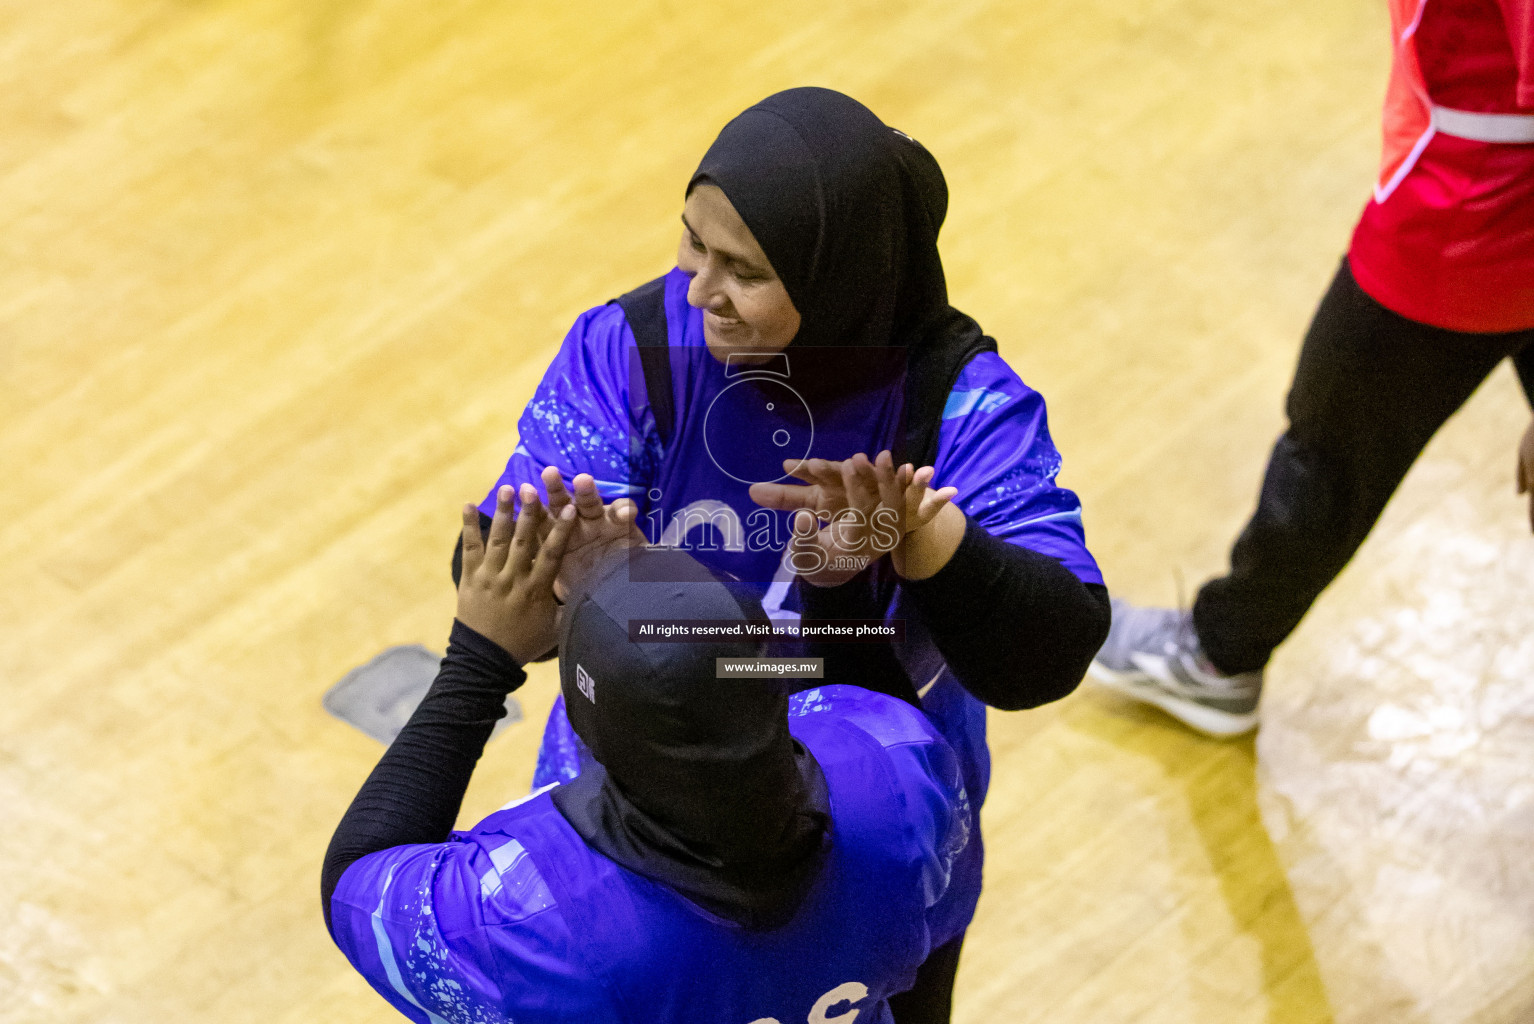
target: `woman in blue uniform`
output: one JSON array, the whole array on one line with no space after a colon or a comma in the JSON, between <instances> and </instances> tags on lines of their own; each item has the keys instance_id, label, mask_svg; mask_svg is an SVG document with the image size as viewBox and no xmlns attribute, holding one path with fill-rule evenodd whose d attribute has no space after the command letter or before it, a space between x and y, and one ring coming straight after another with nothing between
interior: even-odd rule
<instances>
[{"instance_id":1,"label":"woman in blue uniform","mask_svg":"<svg viewBox=\"0 0 1534 1024\"><path fill-rule=\"evenodd\" d=\"M932 924L971 825L956 756L926 716L899 699L849 686L828 686L790 698L774 680L717 680L715 659L759 656L760 640L722 639L706 643L632 642L628 621L649 616L761 625L762 611L750 588L726 585L682 551L654 546L586 561L583 583L564 611L560 682L571 720L593 756L579 778L515 802L465 832L450 832L476 761L529 656L544 651L555 631L554 576L577 522L572 508L551 524L530 487L514 532L509 487L504 489L486 543L481 544L472 506L465 509L465 567L448 652L427 696L367 780L336 830L325 860L321 887L327 926L350 962L400 1013L421 1024L678 1024L713 1021L741 1024L891 1024L888 997L910 988L932 945ZM668 582L633 582L634 569Z\"/></svg>"},{"instance_id":2,"label":"woman in blue uniform","mask_svg":"<svg viewBox=\"0 0 1534 1024\"><path fill-rule=\"evenodd\" d=\"M960 944L978 898L981 862L977 817L990 780L984 705L1010 710L1037 706L1072 692L1107 632L1109 599L1085 543L1078 499L1054 482L1061 460L1048 434L1043 398L1020 380L974 320L950 306L936 239L948 206L946 184L931 153L846 95L803 87L770 96L727 124L688 183L676 268L663 277L579 317L519 421L520 439L497 485L533 483L555 507L571 499L562 480L571 480L582 514L600 515L603 502L634 501L638 526L651 542L682 546L711 569L756 586L766 613L781 624L803 618L886 618L904 623L904 640L883 646L823 644L827 681L858 683L919 705L959 753L977 834L954 869L931 956L913 991L892 1001L897 1021L946 1020ZM874 489L903 465L953 493L953 500L923 528L899 537L890 557L792 562L796 509L838 512L862 484ZM582 750L560 703L550 715L534 785L577 777ZM813 520L799 546L817 544L834 557L837 547ZM488 519L496 488L480 510Z\"/></svg>"}]
</instances>

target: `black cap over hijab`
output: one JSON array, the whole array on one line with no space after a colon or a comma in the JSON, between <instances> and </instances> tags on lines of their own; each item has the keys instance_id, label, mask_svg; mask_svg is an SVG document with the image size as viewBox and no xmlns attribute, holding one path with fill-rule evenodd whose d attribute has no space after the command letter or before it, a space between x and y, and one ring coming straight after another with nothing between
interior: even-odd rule
<instances>
[{"instance_id":1,"label":"black cap over hijab","mask_svg":"<svg viewBox=\"0 0 1534 1024\"><path fill-rule=\"evenodd\" d=\"M720 187L752 233L785 286L802 322L792 347L899 347L907 350L906 436L896 455L920 465L932 462L943 404L961 368L978 352L996 349L974 321L950 306L936 239L947 211L947 186L936 160L917 141L887 126L858 101L833 90L805 86L774 94L729 121L703 158L687 190L706 182Z\"/></svg>"},{"instance_id":2,"label":"black cap over hijab","mask_svg":"<svg viewBox=\"0 0 1534 1024\"><path fill-rule=\"evenodd\" d=\"M571 725L595 757L576 781L556 788L552 797L566 819L592 847L619 864L670 887L709 911L753 929L786 924L815 880L830 819L825 780L811 754L788 733L786 693L781 685L762 679L717 680L715 658L758 656L761 644L748 640L695 643L630 641L630 619L767 621L749 587L721 582L684 551L666 548L641 548L612 558L591 590L567 609L560 661L561 685Z\"/></svg>"}]
</instances>

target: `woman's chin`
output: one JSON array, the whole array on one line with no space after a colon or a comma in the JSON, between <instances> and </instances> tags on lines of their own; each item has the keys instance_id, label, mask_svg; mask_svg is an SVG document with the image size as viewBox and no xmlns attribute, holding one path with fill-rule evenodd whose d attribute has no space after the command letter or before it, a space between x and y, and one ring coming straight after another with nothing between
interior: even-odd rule
<instances>
[{"instance_id":1,"label":"woman's chin","mask_svg":"<svg viewBox=\"0 0 1534 1024\"><path fill-rule=\"evenodd\" d=\"M705 324L704 337L707 348L715 360L723 364L733 359L734 363L751 365L766 361L775 353L759 342L748 332L741 332L738 336L731 332L718 332L711 330Z\"/></svg>"}]
</instances>

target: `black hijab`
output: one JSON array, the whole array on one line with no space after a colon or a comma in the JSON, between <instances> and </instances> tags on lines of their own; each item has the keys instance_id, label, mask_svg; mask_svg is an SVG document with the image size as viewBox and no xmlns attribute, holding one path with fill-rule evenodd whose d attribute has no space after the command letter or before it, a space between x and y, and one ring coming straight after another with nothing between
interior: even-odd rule
<instances>
[{"instance_id":1,"label":"black hijab","mask_svg":"<svg viewBox=\"0 0 1534 1024\"><path fill-rule=\"evenodd\" d=\"M715 658L759 656L762 644L748 639L713 642L633 642L628 623L635 619L767 622L749 588L720 582L683 550L643 547L613 558L589 593L567 608L560 657L561 686L570 723L595 758L574 782L556 788L552 797L563 815L592 848L625 867L661 883L716 914L752 929L777 927L789 921L816 877L830 823L829 799L821 769L807 750L788 733L786 691L770 679L717 680Z\"/></svg>"},{"instance_id":2,"label":"black hijab","mask_svg":"<svg viewBox=\"0 0 1534 1024\"><path fill-rule=\"evenodd\" d=\"M997 350L975 321L950 306L936 240L947 211L947 186L935 158L912 138L883 124L870 110L846 95L825 88L802 87L772 95L731 120L709 148L688 186L711 182L723 191L765 252L802 318L792 348L887 346L905 350L905 434L896 459L923 465L933 461L942 409L960 370L977 352Z\"/></svg>"},{"instance_id":3,"label":"black hijab","mask_svg":"<svg viewBox=\"0 0 1534 1024\"><path fill-rule=\"evenodd\" d=\"M761 680L715 680L714 657L753 657L760 649L751 643L709 645L629 642L629 618L765 619L750 591L718 582L684 552L649 549L632 558L674 560L644 578L688 581L666 584L631 582L631 562L619 559L592 593L568 610L561 652L561 683L571 724L596 757L574 782L556 788L552 799L590 846L631 870L660 882L718 915L756 929L786 924L815 880L831 823L825 780L812 756L787 733L786 695ZM996 349L974 321L950 306L936 240L947 209L947 185L931 153L849 97L823 88L798 88L769 97L730 121L706 153L688 188L705 181L720 187L760 244L802 318L792 349L890 349L902 356L905 428L896 459L932 464L943 407L960 370L976 353ZM895 583L886 572L870 577L869 608L883 608ZM914 691L896 660L888 658L889 691L914 700Z\"/></svg>"}]
</instances>

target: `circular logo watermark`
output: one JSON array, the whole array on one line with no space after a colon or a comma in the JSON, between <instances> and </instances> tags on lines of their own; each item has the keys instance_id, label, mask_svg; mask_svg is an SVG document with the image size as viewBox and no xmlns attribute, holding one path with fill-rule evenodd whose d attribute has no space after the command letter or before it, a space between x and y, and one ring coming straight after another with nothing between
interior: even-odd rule
<instances>
[{"instance_id":1,"label":"circular logo watermark","mask_svg":"<svg viewBox=\"0 0 1534 1024\"><path fill-rule=\"evenodd\" d=\"M787 358L778 352L771 365L782 365L783 371L750 364L729 367L726 372L737 379L718 393L710 404L704 418L704 444L710 460L727 477L748 484L777 482L789 477L783 465L786 460L799 463L808 458L814 438L814 420L807 401L787 382Z\"/></svg>"}]
</instances>

